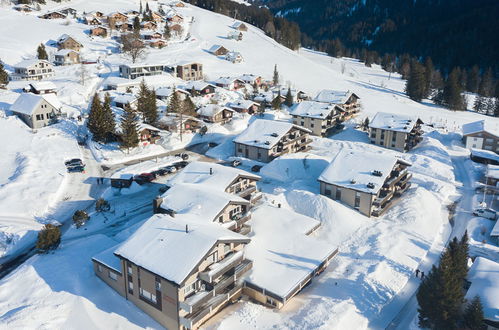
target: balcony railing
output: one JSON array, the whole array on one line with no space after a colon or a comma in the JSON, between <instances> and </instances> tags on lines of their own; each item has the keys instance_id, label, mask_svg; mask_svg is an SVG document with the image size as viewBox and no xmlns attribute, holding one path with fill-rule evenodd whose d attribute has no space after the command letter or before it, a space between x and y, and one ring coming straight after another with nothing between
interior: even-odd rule
<instances>
[{"instance_id":1,"label":"balcony railing","mask_svg":"<svg viewBox=\"0 0 499 330\"><path fill-rule=\"evenodd\" d=\"M256 187L254 186L250 186L245 189L236 189L234 193L243 198L247 196L256 191Z\"/></svg>"},{"instance_id":2,"label":"balcony railing","mask_svg":"<svg viewBox=\"0 0 499 330\"><path fill-rule=\"evenodd\" d=\"M209 268L209 270L199 273L199 278L206 282L211 283L218 277L226 272L230 269L233 268L243 260L244 256L243 251L239 251L226 258L219 262L212 264Z\"/></svg>"}]
</instances>

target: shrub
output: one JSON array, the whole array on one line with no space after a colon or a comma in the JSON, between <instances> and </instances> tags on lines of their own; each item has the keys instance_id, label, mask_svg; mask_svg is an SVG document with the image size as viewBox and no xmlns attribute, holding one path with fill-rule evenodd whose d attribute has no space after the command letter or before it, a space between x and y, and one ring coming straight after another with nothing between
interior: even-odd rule
<instances>
[{"instance_id":1,"label":"shrub","mask_svg":"<svg viewBox=\"0 0 499 330\"><path fill-rule=\"evenodd\" d=\"M61 233L59 227L55 226L51 224L46 224L42 230L38 234L38 239L36 244L36 248L40 250L40 252L45 252L51 249L56 249L60 242Z\"/></svg>"},{"instance_id":2,"label":"shrub","mask_svg":"<svg viewBox=\"0 0 499 330\"><path fill-rule=\"evenodd\" d=\"M95 206L95 210L98 212L105 212L110 210L110 205L108 201L102 198L99 198L96 202Z\"/></svg>"},{"instance_id":3,"label":"shrub","mask_svg":"<svg viewBox=\"0 0 499 330\"><path fill-rule=\"evenodd\" d=\"M72 220L73 218L73 223L77 226L75 227L79 228L86 223L85 222L89 219L88 213L83 210L77 210L74 214Z\"/></svg>"}]
</instances>

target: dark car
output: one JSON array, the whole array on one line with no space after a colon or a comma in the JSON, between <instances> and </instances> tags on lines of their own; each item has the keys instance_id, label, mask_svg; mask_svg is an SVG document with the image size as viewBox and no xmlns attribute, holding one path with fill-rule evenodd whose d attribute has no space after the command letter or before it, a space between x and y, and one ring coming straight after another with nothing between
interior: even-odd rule
<instances>
[{"instance_id":1,"label":"dark car","mask_svg":"<svg viewBox=\"0 0 499 330\"><path fill-rule=\"evenodd\" d=\"M251 171L254 172L259 172L261 170L262 166L260 165L255 165L251 167Z\"/></svg>"},{"instance_id":2,"label":"dark car","mask_svg":"<svg viewBox=\"0 0 499 330\"><path fill-rule=\"evenodd\" d=\"M80 165L75 165L77 166L68 166L67 170L69 174L70 173L80 173L85 171L85 167Z\"/></svg>"},{"instance_id":3,"label":"dark car","mask_svg":"<svg viewBox=\"0 0 499 330\"><path fill-rule=\"evenodd\" d=\"M218 143L213 142L209 142L208 145L209 148L212 148L218 146Z\"/></svg>"},{"instance_id":4,"label":"dark car","mask_svg":"<svg viewBox=\"0 0 499 330\"><path fill-rule=\"evenodd\" d=\"M184 161L189 159L189 155L186 153L178 153L180 154L175 154L175 157L178 157L183 159Z\"/></svg>"},{"instance_id":5,"label":"dark car","mask_svg":"<svg viewBox=\"0 0 499 330\"><path fill-rule=\"evenodd\" d=\"M157 170L150 172L153 174L157 177L158 176L163 176L169 173L165 168L161 168Z\"/></svg>"},{"instance_id":6,"label":"dark car","mask_svg":"<svg viewBox=\"0 0 499 330\"><path fill-rule=\"evenodd\" d=\"M69 167L70 166L84 166L84 165L81 159L75 158L73 159L72 159L65 161L65 165Z\"/></svg>"},{"instance_id":7,"label":"dark car","mask_svg":"<svg viewBox=\"0 0 499 330\"><path fill-rule=\"evenodd\" d=\"M170 186L166 185L165 185L161 187L160 186L159 191L160 193L164 193L170 189Z\"/></svg>"},{"instance_id":8,"label":"dark car","mask_svg":"<svg viewBox=\"0 0 499 330\"><path fill-rule=\"evenodd\" d=\"M143 184L148 183L153 181L156 177L154 174L150 173L143 173L141 174L136 176L134 179L138 184Z\"/></svg>"},{"instance_id":9,"label":"dark car","mask_svg":"<svg viewBox=\"0 0 499 330\"><path fill-rule=\"evenodd\" d=\"M176 162L172 164L176 168L178 169L186 167L189 163L188 161L179 161L181 162Z\"/></svg>"},{"instance_id":10,"label":"dark car","mask_svg":"<svg viewBox=\"0 0 499 330\"><path fill-rule=\"evenodd\" d=\"M231 164L233 167L237 167L241 165L241 161L237 160L233 160L231 163Z\"/></svg>"}]
</instances>

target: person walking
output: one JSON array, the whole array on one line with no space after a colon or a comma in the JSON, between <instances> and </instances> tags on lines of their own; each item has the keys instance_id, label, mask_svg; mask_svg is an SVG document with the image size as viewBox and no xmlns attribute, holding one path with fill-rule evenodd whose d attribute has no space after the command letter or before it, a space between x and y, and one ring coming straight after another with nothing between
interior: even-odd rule
<instances>
[{"instance_id":1,"label":"person walking","mask_svg":"<svg viewBox=\"0 0 499 330\"><path fill-rule=\"evenodd\" d=\"M425 275L424 276L424 271L421 271L421 280L423 280Z\"/></svg>"},{"instance_id":2,"label":"person walking","mask_svg":"<svg viewBox=\"0 0 499 330\"><path fill-rule=\"evenodd\" d=\"M420 273L419 269L416 269L415 273L416 271L416 276L418 279L419 275L419 271Z\"/></svg>"}]
</instances>

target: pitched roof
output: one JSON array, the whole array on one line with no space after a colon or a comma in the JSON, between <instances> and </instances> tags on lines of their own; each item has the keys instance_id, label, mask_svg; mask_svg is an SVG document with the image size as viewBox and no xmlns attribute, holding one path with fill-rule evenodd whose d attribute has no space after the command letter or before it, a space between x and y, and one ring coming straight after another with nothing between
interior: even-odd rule
<instances>
[{"instance_id":1,"label":"pitched roof","mask_svg":"<svg viewBox=\"0 0 499 330\"><path fill-rule=\"evenodd\" d=\"M407 133L411 132L418 120L418 118L413 116L408 116L388 113L382 112L378 112L369 124L369 127L374 128L395 131Z\"/></svg>"},{"instance_id":2,"label":"pitched roof","mask_svg":"<svg viewBox=\"0 0 499 330\"><path fill-rule=\"evenodd\" d=\"M81 45L81 43L73 37L67 34L64 34L60 36L57 42L60 43L62 43L68 40L68 39L72 39L77 42L77 43Z\"/></svg>"},{"instance_id":3,"label":"pitched roof","mask_svg":"<svg viewBox=\"0 0 499 330\"><path fill-rule=\"evenodd\" d=\"M487 166L486 177L489 178L499 179L499 165L494 165L488 164Z\"/></svg>"},{"instance_id":4,"label":"pitched roof","mask_svg":"<svg viewBox=\"0 0 499 330\"><path fill-rule=\"evenodd\" d=\"M395 165L399 162L409 165L410 164L400 159L390 155L377 153L356 151L344 148L340 150L336 156L321 174L318 179L319 181L371 194L377 194L390 174ZM381 176L374 175L374 171L381 171ZM374 184L373 189L366 186L370 183Z\"/></svg>"},{"instance_id":5,"label":"pitched roof","mask_svg":"<svg viewBox=\"0 0 499 330\"><path fill-rule=\"evenodd\" d=\"M115 103L119 103L124 104L136 102L137 98L135 95L131 94L118 94L118 95L114 97L113 102Z\"/></svg>"},{"instance_id":6,"label":"pitched roof","mask_svg":"<svg viewBox=\"0 0 499 330\"><path fill-rule=\"evenodd\" d=\"M30 82L29 85L30 85L36 90L40 91L42 90L46 90L57 89L56 85L51 81L33 81L35 82Z\"/></svg>"},{"instance_id":7,"label":"pitched roof","mask_svg":"<svg viewBox=\"0 0 499 330\"><path fill-rule=\"evenodd\" d=\"M200 91L210 86L214 88L218 87L214 85L206 82L204 81L189 81L184 85L180 87L186 90L190 90L194 88L195 90Z\"/></svg>"},{"instance_id":8,"label":"pitched roof","mask_svg":"<svg viewBox=\"0 0 499 330\"><path fill-rule=\"evenodd\" d=\"M54 107L60 110L61 104L60 102L54 94L46 94L40 95L28 93L22 93L16 100L10 108L10 110L18 113L22 113L28 115L32 115L34 110L38 107L42 100L46 101Z\"/></svg>"},{"instance_id":9,"label":"pitched roof","mask_svg":"<svg viewBox=\"0 0 499 330\"><path fill-rule=\"evenodd\" d=\"M234 140L234 142L266 149L272 149L291 129L295 128L308 133L311 131L304 128L293 124L289 122L277 121L273 120L257 119L250 124L248 128L237 136Z\"/></svg>"},{"instance_id":10,"label":"pitched roof","mask_svg":"<svg viewBox=\"0 0 499 330\"><path fill-rule=\"evenodd\" d=\"M324 119L333 112L334 112L335 106L329 103L325 103L312 101L304 101L297 104L291 109L290 114L298 116L305 117Z\"/></svg>"},{"instance_id":11,"label":"pitched roof","mask_svg":"<svg viewBox=\"0 0 499 330\"><path fill-rule=\"evenodd\" d=\"M254 105L259 106L259 104L253 101L249 100L244 100L244 99L242 100L238 100L235 102L228 103L227 106L236 109L247 109Z\"/></svg>"},{"instance_id":12,"label":"pitched roof","mask_svg":"<svg viewBox=\"0 0 499 330\"><path fill-rule=\"evenodd\" d=\"M75 53L78 54L78 52L71 49L62 49L58 51L53 55L60 56L65 56L71 53Z\"/></svg>"},{"instance_id":13,"label":"pitched roof","mask_svg":"<svg viewBox=\"0 0 499 330\"><path fill-rule=\"evenodd\" d=\"M233 181L237 179L239 176L246 177L256 180L260 180L260 176L232 167L226 166L219 164L196 161L188 164L185 168L169 181L169 184L187 183L198 184L215 189L219 191L225 191Z\"/></svg>"},{"instance_id":14,"label":"pitched roof","mask_svg":"<svg viewBox=\"0 0 499 330\"><path fill-rule=\"evenodd\" d=\"M347 102L351 95L355 94L349 91L326 90L321 90L317 95L314 100L320 102L324 102L336 104L343 104Z\"/></svg>"},{"instance_id":15,"label":"pitched roof","mask_svg":"<svg viewBox=\"0 0 499 330\"><path fill-rule=\"evenodd\" d=\"M206 224L197 221L198 216L190 214L177 215L173 218L164 214L159 214L151 217L127 240L116 250L115 254L120 256L180 286L218 241L247 243L251 239L226 229L219 225L210 223ZM189 230L186 232L186 225Z\"/></svg>"},{"instance_id":16,"label":"pitched roof","mask_svg":"<svg viewBox=\"0 0 499 330\"><path fill-rule=\"evenodd\" d=\"M190 214L198 216L197 221L206 222L213 222L222 210L230 203L245 204L249 204L248 201L236 195L201 185L197 184L181 183L177 183L164 193L161 197L163 201L160 207L166 210L172 210L177 214Z\"/></svg>"},{"instance_id":17,"label":"pitched roof","mask_svg":"<svg viewBox=\"0 0 499 330\"><path fill-rule=\"evenodd\" d=\"M208 51L208 52L213 53L220 49L221 48L226 48L221 45L213 45Z\"/></svg>"},{"instance_id":18,"label":"pitched roof","mask_svg":"<svg viewBox=\"0 0 499 330\"><path fill-rule=\"evenodd\" d=\"M489 120L479 120L481 121L470 122L472 123L467 123L462 126L462 130L463 136L481 132L487 132L496 136L499 137L499 125L495 124L494 124Z\"/></svg>"},{"instance_id":19,"label":"pitched roof","mask_svg":"<svg viewBox=\"0 0 499 330\"><path fill-rule=\"evenodd\" d=\"M479 296L483 307L484 318L495 322L499 322L499 263L483 257L477 257L473 263L468 273L468 280L472 283L466 294L465 299L472 300L477 295Z\"/></svg>"},{"instance_id":20,"label":"pitched roof","mask_svg":"<svg viewBox=\"0 0 499 330\"><path fill-rule=\"evenodd\" d=\"M472 148L470 152L471 156L473 157L477 157L486 159L494 161L499 162L499 155L496 153L492 151L480 149L476 149Z\"/></svg>"},{"instance_id":21,"label":"pitched roof","mask_svg":"<svg viewBox=\"0 0 499 330\"><path fill-rule=\"evenodd\" d=\"M119 258L114 255L114 252L119 245L115 245L101 252L93 257L92 260L94 260L120 273L121 274L122 273L121 266L121 262Z\"/></svg>"},{"instance_id":22,"label":"pitched roof","mask_svg":"<svg viewBox=\"0 0 499 330\"><path fill-rule=\"evenodd\" d=\"M197 113L202 116L212 117L221 112L225 110L233 112L235 110L215 104L208 104L204 106L197 110Z\"/></svg>"},{"instance_id":23,"label":"pitched roof","mask_svg":"<svg viewBox=\"0 0 499 330\"><path fill-rule=\"evenodd\" d=\"M50 64L51 63L45 60L33 59L26 59L28 60L24 60L18 63L13 66L15 68L28 68L35 65L40 64L38 63L42 62L46 64Z\"/></svg>"}]
</instances>

